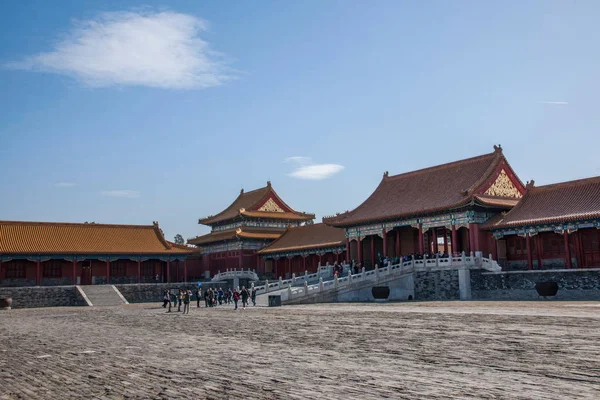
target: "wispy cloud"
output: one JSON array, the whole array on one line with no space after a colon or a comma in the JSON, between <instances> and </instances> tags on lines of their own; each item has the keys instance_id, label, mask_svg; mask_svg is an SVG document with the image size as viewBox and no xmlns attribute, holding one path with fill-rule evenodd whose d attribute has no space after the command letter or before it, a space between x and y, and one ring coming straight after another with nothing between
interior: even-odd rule
<instances>
[{"instance_id":1,"label":"wispy cloud","mask_svg":"<svg viewBox=\"0 0 600 400\"><path fill-rule=\"evenodd\" d=\"M108 191L103 191L99 193L103 196L115 197L128 198L137 198L141 195L139 191L131 190L110 190Z\"/></svg>"},{"instance_id":2,"label":"wispy cloud","mask_svg":"<svg viewBox=\"0 0 600 400\"><path fill-rule=\"evenodd\" d=\"M559 105L565 105L570 104L566 101L540 101L541 104Z\"/></svg>"},{"instance_id":3,"label":"wispy cloud","mask_svg":"<svg viewBox=\"0 0 600 400\"><path fill-rule=\"evenodd\" d=\"M300 179L313 180L320 180L328 178L338 173L344 169L344 166L336 164L315 164L310 157L295 156L286 158L283 162L295 164L295 168L292 172L288 174L289 176Z\"/></svg>"},{"instance_id":4,"label":"wispy cloud","mask_svg":"<svg viewBox=\"0 0 600 400\"><path fill-rule=\"evenodd\" d=\"M76 184L72 182L58 182L54 184L55 187L62 188L67 188L76 186Z\"/></svg>"},{"instance_id":5,"label":"wispy cloud","mask_svg":"<svg viewBox=\"0 0 600 400\"><path fill-rule=\"evenodd\" d=\"M72 77L89 87L130 86L142 86L173 89L196 89L217 86L230 79L220 58L199 35L207 29L207 24L202 20L191 15L172 12L111 12L101 14L94 19L77 22L63 39L55 44L52 50L27 57L22 61L6 64L9 68L56 73Z\"/></svg>"},{"instance_id":6,"label":"wispy cloud","mask_svg":"<svg viewBox=\"0 0 600 400\"><path fill-rule=\"evenodd\" d=\"M283 161L286 163L309 164L313 163L312 162L312 160L310 157L296 156L291 156L293 157L288 157Z\"/></svg>"}]
</instances>

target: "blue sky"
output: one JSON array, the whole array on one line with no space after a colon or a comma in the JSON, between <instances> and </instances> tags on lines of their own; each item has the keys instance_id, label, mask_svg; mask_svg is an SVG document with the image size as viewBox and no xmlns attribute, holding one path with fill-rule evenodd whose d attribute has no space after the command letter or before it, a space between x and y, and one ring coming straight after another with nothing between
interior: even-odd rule
<instances>
[{"instance_id":1,"label":"blue sky","mask_svg":"<svg viewBox=\"0 0 600 400\"><path fill-rule=\"evenodd\" d=\"M448 1L285 1L168 1L62 1L60 8L47 1L0 2L0 212L0 219L148 224L157 219L170 240L177 232L188 238L208 231L196 221L227 206L242 188L249 190L263 186L268 179L286 202L299 211L314 212L318 218L356 207L374 190L386 170L394 174L486 153L498 142L522 181L535 179L537 185L600 175L598 94L600 90L600 1L538 1L516 2Z\"/></svg>"}]
</instances>

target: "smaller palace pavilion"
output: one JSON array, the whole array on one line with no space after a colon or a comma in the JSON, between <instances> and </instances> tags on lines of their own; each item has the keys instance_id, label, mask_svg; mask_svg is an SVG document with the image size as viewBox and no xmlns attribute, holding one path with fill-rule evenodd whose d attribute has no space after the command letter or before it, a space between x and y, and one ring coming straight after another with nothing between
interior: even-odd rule
<instances>
[{"instance_id":1,"label":"smaller palace pavilion","mask_svg":"<svg viewBox=\"0 0 600 400\"><path fill-rule=\"evenodd\" d=\"M500 146L494 146L494 152L484 155L393 176L386 172L376 190L360 205L354 210L323 219L324 224L345 229L346 237L346 252L348 259L356 260L368 268L372 266L379 255L391 257L414 254L437 253L441 245L445 253L472 252L480 251L485 255L496 252L496 245L491 233L483 229L483 225L491 218L514 207L525 193L525 187L513 170L504 156Z\"/></svg>"},{"instance_id":2,"label":"smaller palace pavilion","mask_svg":"<svg viewBox=\"0 0 600 400\"><path fill-rule=\"evenodd\" d=\"M520 202L511 210L492 219L485 224L486 229L490 229L497 240L498 248L498 256L503 266L509 269L570 268L575 267L579 268L600 267L600 177L591 178L535 187L533 180L527 185L525 194Z\"/></svg>"},{"instance_id":3,"label":"smaller palace pavilion","mask_svg":"<svg viewBox=\"0 0 600 400\"><path fill-rule=\"evenodd\" d=\"M169 242L165 239L157 223L145 226L137 225L113 225L90 223L61 223L0 221L0 286L65 285L81 285L115 283L164 282L186 281L188 272L186 259L195 249Z\"/></svg>"},{"instance_id":4,"label":"smaller palace pavilion","mask_svg":"<svg viewBox=\"0 0 600 400\"><path fill-rule=\"evenodd\" d=\"M202 255L202 267L213 275L220 271L224 271L228 269L260 269L260 262L257 252L266 245L277 239L290 227L298 226L303 223L313 222L315 215L296 211L283 201L271 186L271 182L267 182L267 186L252 191L246 192L242 189L238 197L225 209L216 215L198 220L200 224L207 225L212 228L211 233L188 240L188 244L200 247ZM272 270L268 270L264 273L272 273Z\"/></svg>"},{"instance_id":5,"label":"smaller palace pavilion","mask_svg":"<svg viewBox=\"0 0 600 400\"><path fill-rule=\"evenodd\" d=\"M292 274L301 275L307 271L311 273L316 272L319 265L339 263L345 261L346 242L344 229L332 227L322 223L301 226L290 227L276 240L257 253L264 259L264 268L259 268L258 272L278 277L290 278Z\"/></svg>"}]
</instances>

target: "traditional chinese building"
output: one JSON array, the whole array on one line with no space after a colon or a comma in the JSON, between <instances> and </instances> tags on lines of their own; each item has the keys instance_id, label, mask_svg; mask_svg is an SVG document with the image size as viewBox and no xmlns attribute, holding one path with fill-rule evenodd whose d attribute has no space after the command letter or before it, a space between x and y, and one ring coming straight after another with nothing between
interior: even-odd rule
<instances>
[{"instance_id":1,"label":"traditional chinese building","mask_svg":"<svg viewBox=\"0 0 600 400\"><path fill-rule=\"evenodd\" d=\"M486 224L486 228L492 230L498 245L498 256L503 267L511 269L572 268L600 267L600 177L585 179L536 187L533 181L526 186L526 192L521 201L509 212L495 217Z\"/></svg>"},{"instance_id":2,"label":"traditional chinese building","mask_svg":"<svg viewBox=\"0 0 600 400\"><path fill-rule=\"evenodd\" d=\"M482 225L492 217L515 206L525 192L525 187L513 170L504 156L501 147L495 145L493 153L392 176L386 172L373 194L354 210L322 219L327 225L346 229L346 253L348 258L357 260L369 267L378 256L397 256L418 253L434 253L440 244L446 253L480 251L487 255L496 251L495 242L490 231L481 229Z\"/></svg>"},{"instance_id":3,"label":"traditional chinese building","mask_svg":"<svg viewBox=\"0 0 600 400\"><path fill-rule=\"evenodd\" d=\"M211 233L188 240L189 244L195 245L201 248L203 265L205 270L209 270L212 275L227 269L242 268L260 269L257 251L280 236L288 227L298 226L302 223L311 221L316 217L312 214L295 211L282 200L272 187L269 181L266 187L247 192L241 191L238 197L225 209L216 215L200 219L198 223L212 227ZM266 270L268 274L273 270Z\"/></svg>"},{"instance_id":4,"label":"traditional chinese building","mask_svg":"<svg viewBox=\"0 0 600 400\"><path fill-rule=\"evenodd\" d=\"M186 281L188 272L186 258L196 250L169 242L164 238L157 223L145 226L135 225L111 225L91 223L60 223L0 221L0 286L57 285L154 282L158 281L165 282ZM193 271L200 276L200 271Z\"/></svg>"},{"instance_id":5,"label":"traditional chinese building","mask_svg":"<svg viewBox=\"0 0 600 400\"><path fill-rule=\"evenodd\" d=\"M317 272L318 265L334 264L336 262L342 262L345 258L345 233L343 229L332 227L321 223L288 228L279 238L258 252L264 262L260 265L265 269L259 269L260 273L269 275L266 271L272 272L271 276L290 278L292 274L301 275L306 271L310 273Z\"/></svg>"}]
</instances>

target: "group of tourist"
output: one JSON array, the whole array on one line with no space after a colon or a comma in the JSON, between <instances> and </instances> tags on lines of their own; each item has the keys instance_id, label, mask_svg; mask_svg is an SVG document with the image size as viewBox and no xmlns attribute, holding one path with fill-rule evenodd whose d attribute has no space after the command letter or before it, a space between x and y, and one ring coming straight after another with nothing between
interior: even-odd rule
<instances>
[{"instance_id":1,"label":"group of tourist","mask_svg":"<svg viewBox=\"0 0 600 400\"><path fill-rule=\"evenodd\" d=\"M234 304L234 310L238 310L238 302L242 300L242 310L249 306L249 300L252 301L253 306L256 306L256 288L252 287L250 291L243 286L240 288L223 290L222 288L208 288L203 293L199 286L193 294L195 296L197 304L197 308L200 308L200 300L204 299L205 308L221 305ZM178 305L177 312L181 312L181 307L183 304L183 314L189 314L190 304L192 297L192 291L182 289L165 290L163 294L163 308L168 308L167 312L172 312L172 308Z\"/></svg>"},{"instance_id":2,"label":"group of tourist","mask_svg":"<svg viewBox=\"0 0 600 400\"><path fill-rule=\"evenodd\" d=\"M183 314L189 314L190 304L191 299L192 295L192 290L187 290L179 289L179 291L173 290L165 290L163 297L163 308L168 308L167 312L172 312L172 307L178 304L178 308L177 312L181 312L181 306L184 306L183 310Z\"/></svg>"}]
</instances>

